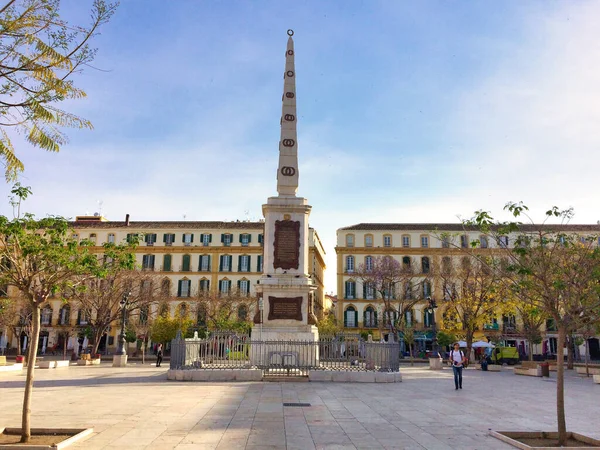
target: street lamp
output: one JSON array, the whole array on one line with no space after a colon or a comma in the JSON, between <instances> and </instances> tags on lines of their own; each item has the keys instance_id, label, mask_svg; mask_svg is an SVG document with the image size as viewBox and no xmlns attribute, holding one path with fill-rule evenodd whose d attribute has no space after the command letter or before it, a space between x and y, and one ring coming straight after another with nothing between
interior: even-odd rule
<instances>
[{"instance_id":1,"label":"street lamp","mask_svg":"<svg viewBox=\"0 0 600 450\"><path fill-rule=\"evenodd\" d=\"M436 300L430 297L427 297L427 301L429 302L429 306L428 311L431 311L432 317L432 322L431 324L433 336L432 341L432 350L433 356L437 358L439 353L438 348L437 337L437 333L435 317L435 310L437 307Z\"/></svg>"},{"instance_id":2,"label":"street lamp","mask_svg":"<svg viewBox=\"0 0 600 450\"><path fill-rule=\"evenodd\" d=\"M126 355L126 351L125 326L127 307L128 302L131 292L129 291L123 294L123 296L120 302L121 312L121 332L119 338L119 345L115 355Z\"/></svg>"}]
</instances>

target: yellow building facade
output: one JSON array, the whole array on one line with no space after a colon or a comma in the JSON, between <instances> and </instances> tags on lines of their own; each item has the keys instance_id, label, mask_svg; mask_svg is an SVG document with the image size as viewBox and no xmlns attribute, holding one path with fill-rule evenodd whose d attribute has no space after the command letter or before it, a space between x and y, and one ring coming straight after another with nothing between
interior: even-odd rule
<instances>
[{"instance_id":1,"label":"yellow building facade","mask_svg":"<svg viewBox=\"0 0 600 450\"><path fill-rule=\"evenodd\" d=\"M383 301L373 292L367 292L356 273L361 264L367 264L370 259L388 255L402 264L411 264L414 268L414 276L411 281L410 295L418 300L407 319L415 331L417 352L423 353L432 347L432 319L427 296L436 300L435 319L439 329L445 309L443 286L434 269L441 266L445 258L463 258L465 253L457 246L467 246L474 240L481 239L483 251L492 251L496 246L513 244L516 236L504 236L502 242L494 242L474 231L465 231L461 224L390 224L362 223L338 229L336 242L337 272L337 319L347 333L368 332L376 339L389 339L388 333L381 323ZM507 345L527 349L527 342L519 332L520 321L516 316L504 317L500 314L476 333L475 340L488 338L501 334ZM549 321L547 329L542 332L544 339L542 343L534 347L534 353L552 354L556 352L556 334ZM598 236L600 229L599 225L564 225L555 227L557 232L576 233L586 236ZM590 341L590 354L599 358L598 338ZM451 236L451 242L441 236Z\"/></svg>"},{"instance_id":2,"label":"yellow building facade","mask_svg":"<svg viewBox=\"0 0 600 450\"><path fill-rule=\"evenodd\" d=\"M188 302L200 293L209 291L223 296L234 292L256 298L256 286L263 272L263 234L264 222L172 221L109 221L100 216L79 216L70 224L76 239L88 239L96 244L99 252L105 242L121 243L133 236L140 236L139 244L136 250L136 263L140 270L152 273L161 280L161 286L168 286L170 315L174 315L180 304ZM60 345L60 326L68 324L84 327L87 323L75 304L66 306L60 299L51 299L42 309L42 321L40 351ZM314 228L309 228L309 275L317 287L313 300L313 310L318 319L323 316L324 292L325 250ZM101 347L109 350L116 346L119 324L113 324ZM11 348L21 345L8 327L0 331L0 339ZM9 287L0 293L5 296L17 296L13 288ZM251 319L255 313L249 310L247 318Z\"/></svg>"}]
</instances>

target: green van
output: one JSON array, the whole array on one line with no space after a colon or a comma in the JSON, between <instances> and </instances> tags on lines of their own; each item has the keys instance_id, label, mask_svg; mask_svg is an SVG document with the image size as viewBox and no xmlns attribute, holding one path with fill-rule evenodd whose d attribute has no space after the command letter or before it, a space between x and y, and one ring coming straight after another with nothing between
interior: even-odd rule
<instances>
[{"instance_id":1,"label":"green van","mask_svg":"<svg viewBox=\"0 0 600 450\"><path fill-rule=\"evenodd\" d=\"M486 356L492 364L502 364L506 363L509 365L516 365L519 361L519 355L517 347L496 347L486 349Z\"/></svg>"}]
</instances>

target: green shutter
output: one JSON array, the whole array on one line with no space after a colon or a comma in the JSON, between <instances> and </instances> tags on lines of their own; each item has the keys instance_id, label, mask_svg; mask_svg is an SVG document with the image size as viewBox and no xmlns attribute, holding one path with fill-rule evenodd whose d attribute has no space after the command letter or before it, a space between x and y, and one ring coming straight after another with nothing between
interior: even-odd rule
<instances>
[{"instance_id":1,"label":"green shutter","mask_svg":"<svg viewBox=\"0 0 600 450\"><path fill-rule=\"evenodd\" d=\"M224 243L224 238L225 234L221 234L221 243Z\"/></svg>"},{"instance_id":2,"label":"green shutter","mask_svg":"<svg viewBox=\"0 0 600 450\"><path fill-rule=\"evenodd\" d=\"M199 256L198 271L201 271L202 269L202 265L203 257L205 256L201 255Z\"/></svg>"},{"instance_id":3,"label":"green shutter","mask_svg":"<svg viewBox=\"0 0 600 450\"><path fill-rule=\"evenodd\" d=\"M251 243L252 239L252 236L249 232L248 237L248 243Z\"/></svg>"},{"instance_id":4,"label":"green shutter","mask_svg":"<svg viewBox=\"0 0 600 450\"><path fill-rule=\"evenodd\" d=\"M240 232L239 238L239 242L242 243L242 238L243 234L241 233Z\"/></svg>"},{"instance_id":5,"label":"green shutter","mask_svg":"<svg viewBox=\"0 0 600 450\"><path fill-rule=\"evenodd\" d=\"M219 259L219 272L222 272L223 268L224 255L221 255Z\"/></svg>"},{"instance_id":6,"label":"green shutter","mask_svg":"<svg viewBox=\"0 0 600 450\"><path fill-rule=\"evenodd\" d=\"M202 232L200 235L200 241L198 241L202 244L204 241L204 235Z\"/></svg>"},{"instance_id":7,"label":"green shutter","mask_svg":"<svg viewBox=\"0 0 600 450\"><path fill-rule=\"evenodd\" d=\"M237 287L239 292L241 285L241 280L238 280L237 283Z\"/></svg>"},{"instance_id":8,"label":"green shutter","mask_svg":"<svg viewBox=\"0 0 600 450\"><path fill-rule=\"evenodd\" d=\"M178 291L177 296L180 297L181 295L182 285L182 281L184 280L179 280L178 283Z\"/></svg>"},{"instance_id":9,"label":"green shutter","mask_svg":"<svg viewBox=\"0 0 600 450\"><path fill-rule=\"evenodd\" d=\"M194 241L194 235L195 234L191 233L191 238L190 242L193 243Z\"/></svg>"},{"instance_id":10,"label":"green shutter","mask_svg":"<svg viewBox=\"0 0 600 450\"><path fill-rule=\"evenodd\" d=\"M209 234L209 243L212 243L212 234Z\"/></svg>"},{"instance_id":11,"label":"green shutter","mask_svg":"<svg viewBox=\"0 0 600 450\"><path fill-rule=\"evenodd\" d=\"M166 240L167 234L165 234L167 233L163 234L163 243L166 243Z\"/></svg>"},{"instance_id":12,"label":"green shutter","mask_svg":"<svg viewBox=\"0 0 600 450\"><path fill-rule=\"evenodd\" d=\"M165 255L163 261L163 270L166 271L171 271L171 267L172 259L171 255Z\"/></svg>"},{"instance_id":13,"label":"green shutter","mask_svg":"<svg viewBox=\"0 0 600 450\"><path fill-rule=\"evenodd\" d=\"M238 257L238 272L241 272L242 266L242 257L240 254Z\"/></svg>"},{"instance_id":14,"label":"green shutter","mask_svg":"<svg viewBox=\"0 0 600 450\"><path fill-rule=\"evenodd\" d=\"M348 313L350 311L346 310L344 313L344 327L347 327L348 325L348 319L347 321Z\"/></svg>"},{"instance_id":15,"label":"green shutter","mask_svg":"<svg viewBox=\"0 0 600 450\"><path fill-rule=\"evenodd\" d=\"M262 267L261 269L262 261L262 255L258 255L257 260L257 272L262 272Z\"/></svg>"},{"instance_id":16,"label":"green shutter","mask_svg":"<svg viewBox=\"0 0 600 450\"><path fill-rule=\"evenodd\" d=\"M261 245L262 244L264 240L264 236L263 234L259 234L258 237L258 241Z\"/></svg>"},{"instance_id":17,"label":"green shutter","mask_svg":"<svg viewBox=\"0 0 600 450\"><path fill-rule=\"evenodd\" d=\"M211 256L209 255L204 256L209 259L206 260L208 261L207 266L207 270L210 271L211 269Z\"/></svg>"},{"instance_id":18,"label":"green shutter","mask_svg":"<svg viewBox=\"0 0 600 450\"><path fill-rule=\"evenodd\" d=\"M374 314L374 326L377 327L378 325L378 319L377 312L375 309Z\"/></svg>"},{"instance_id":19,"label":"green shutter","mask_svg":"<svg viewBox=\"0 0 600 450\"><path fill-rule=\"evenodd\" d=\"M358 311L354 311L355 319L354 321L355 327L358 327Z\"/></svg>"},{"instance_id":20,"label":"green shutter","mask_svg":"<svg viewBox=\"0 0 600 450\"><path fill-rule=\"evenodd\" d=\"M231 293L231 282L232 284L231 280L229 280L227 281L228 285L228 293Z\"/></svg>"},{"instance_id":21,"label":"green shutter","mask_svg":"<svg viewBox=\"0 0 600 450\"><path fill-rule=\"evenodd\" d=\"M367 290L367 284L365 283L363 283L363 299L366 299L367 295L366 296Z\"/></svg>"}]
</instances>

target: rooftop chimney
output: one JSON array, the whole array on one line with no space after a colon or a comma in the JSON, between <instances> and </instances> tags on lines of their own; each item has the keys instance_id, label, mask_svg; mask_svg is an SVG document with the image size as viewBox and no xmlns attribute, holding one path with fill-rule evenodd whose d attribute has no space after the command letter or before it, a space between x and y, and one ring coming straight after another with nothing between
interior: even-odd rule
<instances>
[{"instance_id":1,"label":"rooftop chimney","mask_svg":"<svg viewBox=\"0 0 600 450\"><path fill-rule=\"evenodd\" d=\"M126 214L125 221L125 226L129 226L130 224L130 214Z\"/></svg>"}]
</instances>

